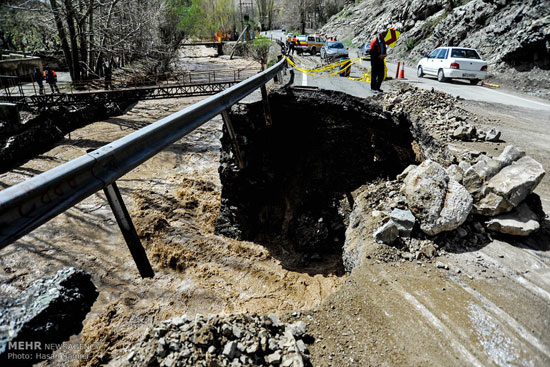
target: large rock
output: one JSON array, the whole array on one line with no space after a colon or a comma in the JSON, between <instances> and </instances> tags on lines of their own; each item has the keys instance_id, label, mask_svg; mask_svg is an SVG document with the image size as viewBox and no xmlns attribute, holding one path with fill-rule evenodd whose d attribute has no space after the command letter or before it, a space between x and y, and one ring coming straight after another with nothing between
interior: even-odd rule
<instances>
[{"instance_id":1,"label":"large rock","mask_svg":"<svg viewBox=\"0 0 550 367\"><path fill-rule=\"evenodd\" d=\"M486 222L487 228L490 230L506 234L518 236L528 236L540 228L537 215L532 211L526 203L523 203L509 213L498 216Z\"/></svg>"},{"instance_id":2,"label":"large rock","mask_svg":"<svg viewBox=\"0 0 550 367\"><path fill-rule=\"evenodd\" d=\"M437 163L430 160L426 160L414 170L409 173L405 179L402 190L406 197L406 201L409 207L415 216L419 220L421 230L430 235L435 235L443 231L453 230L462 224L466 219L472 207L473 199L469 192L461 185L457 182L449 178L444 168Z\"/></svg>"},{"instance_id":3,"label":"large rock","mask_svg":"<svg viewBox=\"0 0 550 367\"><path fill-rule=\"evenodd\" d=\"M396 208L390 213L391 222L395 223L398 230L399 236L404 237L409 237L414 227L416 219L410 210L403 210Z\"/></svg>"},{"instance_id":4,"label":"large rock","mask_svg":"<svg viewBox=\"0 0 550 367\"><path fill-rule=\"evenodd\" d=\"M437 233L444 231L451 231L457 228L464 223L472 209L473 203L473 199L466 188L451 178L448 185L447 192L440 215L437 221L437 225L435 228Z\"/></svg>"},{"instance_id":5,"label":"large rock","mask_svg":"<svg viewBox=\"0 0 550 367\"><path fill-rule=\"evenodd\" d=\"M515 161L525 156L526 155L525 151L520 148L510 145L511 146L507 146L499 156L497 160L502 162L503 166L507 166L511 164Z\"/></svg>"},{"instance_id":6,"label":"large rock","mask_svg":"<svg viewBox=\"0 0 550 367\"><path fill-rule=\"evenodd\" d=\"M462 183L467 190L477 201L481 196L481 192L483 185L483 180L475 168L472 166L464 172L463 177Z\"/></svg>"},{"instance_id":7,"label":"large rock","mask_svg":"<svg viewBox=\"0 0 550 367\"><path fill-rule=\"evenodd\" d=\"M19 361L18 355L25 355L24 362L28 365L46 358L45 355L55 352L55 345L69 339L71 335L78 333L82 327L82 322L89 311L98 294L89 274L73 268L57 271L55 276L44 277L36 281L13 301L3 300L0 312L0 341L0 365L7 366L12 366L14 360Z\"/></svg>"},{"instance_id":8,"label":"large rock","mask_svg":"<svg viewBox=\"0 0 550 367\"><path fill-rule=\"evenodd\" d=\"M462 183L464 171L461 167L455 164L453 164L448 167L447 166L446 172L449 176L451 178L460 183Z\"/></svg>"},{"instance_id":9,"label":"large rock","mask_svg":"<svg viewBox=\"0 0 550 367\"><path fill-rule=\"evenodd\" d=\"M487 132L485 138L486 141L495 142L499 141L501 135L501 131L498 130L494 128L492 128L488 131Z\"/></svg>"},{"instance_id":10,"label":"large rock","mask_svg":"<svg viewBox=\"0 0 550 367\"><path fill-rule=\"evenodd\" d=\"M529 156L525 156L504 168L487 182L487 193L491 192L505 199L514 207L518 206L536 187L540 182L545 174L545 170L541 164Z\"/></svg>"},{"instance_id":11,"label":"large rock","mask_svg":"<svg viewBox=\"0 0 550 367\"><path fill-rule=\"evenodd\" d=\"M494 216L503 213L508 212L513 209L513 205L501 196L495 194L491 192L484 197L480 200L474 204L474 213L486 216Z\"/></svg>"},{"instance_id":12,"label":"large rock","mask_svg":"<svg viewBox=\"0 0 550 367\"><path fill-rule=\"evenodd\" d=\"M471 126L460 126L454 130L452 134L452 138L465 141L469 141L473 139L477 134L476 128Z\"/></svg>"},{"instance_id":13,"label":"large rock","mask_svg":"<svg viewBox=\"0 0 550 367\"><path fill-rule=\"evenodd\" d=\"M381 227L375 232L373 236L376 242L379 243L392 244L399 236L399 230L395 223L390 220Z\"/></svg>"}]
</instances>

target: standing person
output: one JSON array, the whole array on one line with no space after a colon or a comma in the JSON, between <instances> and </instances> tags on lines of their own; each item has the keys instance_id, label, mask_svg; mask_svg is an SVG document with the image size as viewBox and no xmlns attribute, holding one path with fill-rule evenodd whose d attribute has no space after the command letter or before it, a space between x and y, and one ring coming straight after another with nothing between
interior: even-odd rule
<instances>
[{"instance_id":1,"label":"standing person","mask_svg":"<svg viewBox=\"0 0 550 367\"><path fill-rule=\"evenodd\" d=\"M384 60L386 56L386 50L387 48L385 44L384 38L387 32L385 29L380 29L377 36L371 42L369 47L371 60L371 90L375 92L384 92L380 89L384 76Z\"/></svg>"},{"instance_id":2,"label":"standing person","mask_svg":"<svg viewBox=\"0 0 550 367\"><path fill-rule=\"evenodd\" d=\"M55 71L50 67L48 67L44 72L44 74L46 81L50 86L50 88L52 92L52 94L56 92L57 90L57 93L61 93L57 85L57 76Z\"/></svg>"},{"instance_id":3,"label":"standing person","mask_svg":"<svg viewBox=\"0 0 550 367\"><path fill-rule=\"evenodd\" d=\"M40 68L36 67L33 74L33 79L35 80L39 87L39 94L44 94L44 87L43 83L44 77L42 73L39 69Z\"/></svg>"},{"instance_id":4,"label":"standing person","mask_svg":"<svg viewBox=\"0 0 550 367\"><path fill-rule=\"evenodd\" d=\"M297 39L295 35L293 35L290 41L290 43L289 54L292 55L295 53L295 48L297 41Z\"/></svg>"},{"instance_id":5,"label":"standing person","mask_svg":"<svg viewBox=\"0 0 550 367\"><path fill-rule=\"evenodd\" d=\"M105 89L107 90L112 89L112 63L110 62L105 64L104 65L104 69L105 85Z\"/></svg>"}]
</instances>

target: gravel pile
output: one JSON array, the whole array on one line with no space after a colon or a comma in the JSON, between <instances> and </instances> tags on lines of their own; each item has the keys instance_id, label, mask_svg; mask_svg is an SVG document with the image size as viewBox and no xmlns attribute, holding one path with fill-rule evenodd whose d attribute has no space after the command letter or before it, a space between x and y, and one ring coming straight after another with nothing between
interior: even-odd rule
<instances>
[{"instance_id":1,"label":"gravel pile","mask_svg":"<svg viewBox=\"0 0 550 367\"><path fill-rule=\"evenodd\" d=\"M310 366L309 355L305 342L312 338L306 334L306 325L302 320L292 324L282 323L274 313L267 316L251 315L205 316L199 314L193 319L183 316L164 321L159 326L154 328L145 336L144 340L127 355L125 366L159 366L164 367L187 366L280 366L289 367Z\"/></svg>"},{"instance_id":2,"label":"gravel pile","mask_svg":"<svg viewBox=\"0 0 550 367\"><path fill-rule=\"evenodd\" d=\"M468 141L499 141L501 135L499 131L495 129L484 131L478 128L475 124L488 124L489 122L457 106L461 99L460 97L454 97L442 92L431 90L425 90L409 86L404 86L397 91L390 92L382 95L383 106L385 110L395 113L403 112L408 114L413 117L418 118L423 123L430 134L442 141L449 142L454 139Z\"/></svg>"}]
</instances>

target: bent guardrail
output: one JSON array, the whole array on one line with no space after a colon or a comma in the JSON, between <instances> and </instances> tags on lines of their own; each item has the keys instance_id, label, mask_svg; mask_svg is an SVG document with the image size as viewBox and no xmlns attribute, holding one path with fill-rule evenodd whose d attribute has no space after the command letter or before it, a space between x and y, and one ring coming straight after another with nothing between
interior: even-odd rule
<instances>
[{"instance_id":1,"label":"bent guardrail","mask_svg":"<svg viewBox=\"0 0 550 367\"><path fill-rule=\"evenodd\" d=\"M226 90L160 120L150 125L87 154L0 192L0 249L4 247L48 221L99 190L104 189L126 240L128 239L116 212L124 213L125 208L115 208L111 202L120 200L120 195L116 196L117 186L110 187L116 180L159 152L222 112L225 124L229 124L224 111L275 77L283 68L285 64L284 59L270 68ZM153 276L147 258L145 268L141 267L135 256L144 256L144 250L139 243L142 253L136 255L128 242L130 249L142 276Z\"/></svg>"}]
</instances>

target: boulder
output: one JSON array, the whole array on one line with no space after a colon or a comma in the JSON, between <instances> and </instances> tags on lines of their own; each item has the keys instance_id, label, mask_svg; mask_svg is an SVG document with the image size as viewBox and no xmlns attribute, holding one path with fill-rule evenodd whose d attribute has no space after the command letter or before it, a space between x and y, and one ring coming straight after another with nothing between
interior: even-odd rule
<instances>
[{"instance_id":1,"label":"boulder","mask_svg":"<svg viewBox=\"0 0 550 367\"><path fill-rule=\"evenodd\" d=\"M499 173L489 180L487 184L487 192L491 192L502 197L515 207L519 205L537 186L540 182L545 174L545 170L541 164L529 156L525 156L502 169Z\"/></svg>"},{"instance_id":2,"label":"boulder","mask_svg":"<svg viewBox=\"0 0 550 367\"><path fill-rule=\"evenodd\" d=\"M540 228L537 215L532 211L526 203L523 203L509 213L497 216L498 217L493 218L486 222L487 227L489 230L506 234L517 236L528 236Z\"/></svg>"},{"instance_id":3,"label":"boulder","mask_svg":"<svg viewBox=\"0 0 550 367\"><path fill-rule=\"evenodd\" d=\"M376 242L379 243L392 244L399 236L399 230L397 226L394 222L390 220L376 231L373 236Z\"/></svg>"},{"instance_id":4,"label":"boulder","mask_svg":"<svg viewBox=\"0 0 550 367\"><path fill-rule=\"evenodd\" d=\"M492 142L496 142L500 140L501 132L498 130L494 128L492 128L488 131L487 132L485 138L486 141Z\"/></svg>"},{"instance_id":5,"label":"boulder","mask_svg":"<svg viewBox=\"0 0 550 367\"><path fill-rule=\"evenodd\" d=\"M475 127L469 126L460 126L454 130L451 136L453 138L458 140L469 141L473 139L473 138L477 136L477 132Z\"/></svg>"},{"instance_id":6,"label":"boulder","mask_svg":"<svg viewBox=\"0 0 550 367\"><path fill-rule=\"evenodd\" d=\"M515 161L525 156L525 151L517 147L511 145L506 147L505 147L504 151L500 154L497 160L502 162L503 166L507 166L511 164Z\"/></svg>"},{"instance_id":7,"label":"boulder","mask_svg":"<svg viewBox=\"0 0 550 367\"><path fill-rule=\"evenodd\" d=\"M486 216L494 216L503 213L507 212L513 209L513 205L501 196L495 194L491 192L484 197L480 200L474 204L474 213Z\"/></svg>"},{"instance_id":8,"label":"boulder","mask_svg":"<svg viewBox=\"0 0 550 367\"><path fill-rule=\"evenodd\" d=\"M440 215L437 221L437 233L444 231L450 231L455 229L464 223L472 209L473 203L473 198L466 189L466 188L451 178L448 185L447 192Z\"/></svg>"},{"instance_id":9,"label":"boulder","mask_svg":"<svg viewBox=\"0 0 550 367\"><path fill-rule=\"evenodd\" d=\"M403 180L408 174L411 170L417 167L416 165L410 165L405 168L405 169L401 174L397 175L396 179L401 180Z\"/></svg>"},{"instance_id":10,"label":"boulder","mask_svg":"<svg viewBox=\"0 0 550 367\"><path fill-rule=\"evenodd\" d=\"M471 164L465 161L460 161L458 164L459 168L461 168L463 172L464 172L470 168L471 166Z\"/></svg>"},{"instance_id":11,"label":"boulder","mask_svg":"<svg viewBox=\"0 0 550 367\"><path fill-rule=\"evenodd\" d=\"M467 190L477 201L481 196L481 192L483 185L483 179L479 174L476 169L475 170L472 165L471 167L467 169L464 173L463 177L462 184Z\"/></svg>"},{"instance_id":12,"label":"boulder","mask_svg":"<svg viewBox=\"0 0 550 367\"><path fill-rule=\"evenodd\" d=\"M406 202L413 213L420 223L420 229L429 235L435 235L443 231L449 231L456 228L465 221L472 207L473 200L468 190L456 181L449 178L444 168L437 163L430 160L426 160L415 169L411 171L405 179L402 190L406 197Z\"/></svg>"},{"instance_id":13,"label":"boulder","mask_svg":"<svg viewBox=\"0 0 550 367\"><path fill-rule=\"evenodd\" d=\"M447 166L446 172L449 176L451 178L460 183L462 182L464 173L462 168L455 164L453 164L448 167Z\"/></svg>"},{"instance_id":14,"label":"boulder","mask_svg":"<svg viewBox=\"0 0 550 367\"><path fill-rule=\"evenodd\" d=\"M482 180L483 181L487 181L499 172L504 166L502 162L494 159L487 158L485 159L481 159L475 164L472 167L477 173Z\"/></svg>"},{"instance_id":15,"label":"boulder","mask_svg":"<svg viewBox=\"0 0 550 367\"><path fill-rule=\"evenodd\" d=\"M405 195L408 206L419 221L423 231L428 225L428 228L437 221L446 193L449 178L444 169L440 164L430 160L426 160L416 168L410 172L405 179L402 189L404 195Z\"/></svg>"},{"instance_id":16,"label":"boulder","mask_svg":"<svg viewBox=\"0 0 550 367\"><path fill-rule=\"evenodd\" d=\"M396 208L390 213L391 222L395 223L399 233L399 236L404 237L409 237L413 229L416 219L410 210L403 210Z\"/></svg>"}]
</instances>

